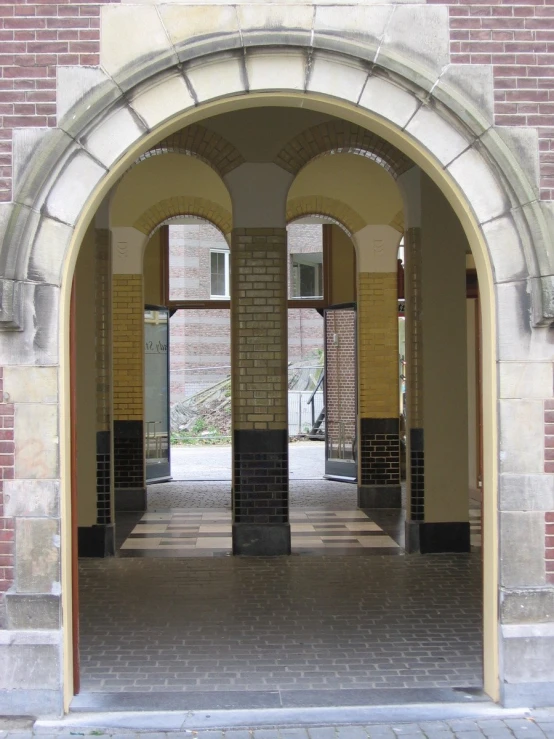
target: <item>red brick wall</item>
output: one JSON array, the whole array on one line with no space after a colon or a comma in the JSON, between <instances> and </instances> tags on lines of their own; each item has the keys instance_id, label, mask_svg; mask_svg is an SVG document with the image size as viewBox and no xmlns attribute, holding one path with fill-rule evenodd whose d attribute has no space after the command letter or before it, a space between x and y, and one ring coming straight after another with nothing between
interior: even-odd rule
<instances>
[{"instance_id":1,"label":"red brick wall","mask_svg":"<svg viewBox=\"0 0 554 739\"><path fill-rule=\"evenodd\" d=\"M0 367L0 593L4 593L11 585L13 581L14 531L14 524L13 519L4 516L3 479L13 479L14 475L14 405L1 402L3 394L3 372Z\"/></svg>"},{"instance_id":2,"label":"red brick wall","mask_svg":"<svg viewBox=\"0 0 554 739\"><path fill-rule=\"evenodd\" d=\"M78 65L97 66L99 62L99 22L100 6L98 1L73 3L66 0L28 2L20 0L12 4L0 1L0 201L9 201L11 197L11 148L12 132L14 128L37 127L52 127L56 125L55 87L56 83L56 66Z\"/></svg>"},{"instance_id":3,"label":"red brick wall","mask_svg":"<svg viewBox=\"0 0 554 739\"><path fill-rule=\"evenodd\" d=\"M502 0L483 2L476 0L460 0L449 4L450 40L451 62L458 64L489 64L493 66L495 106L495 124L501 126L526 126L537 127L540 141L540 177L541 199L554 200L554 6L551 0L519 0L515 5ZM441 0L426 0L432 4Z\"/></svg>"}]
</instances>

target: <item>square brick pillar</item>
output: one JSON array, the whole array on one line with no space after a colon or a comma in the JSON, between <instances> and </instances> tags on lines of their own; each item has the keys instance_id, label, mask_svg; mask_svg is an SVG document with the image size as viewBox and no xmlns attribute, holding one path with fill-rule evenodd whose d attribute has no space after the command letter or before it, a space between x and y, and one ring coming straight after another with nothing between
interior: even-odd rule
<instances>
[{"instance_id":1,"label":"square brick pillar","mask_svg":"<svg viewBox=\"0 0 554 739\"><path fill-rule=\"evenodd\" d=\"M398 318L397 277L395 273L358 273L358 280L359 394L359 428L360 432L358 505L362 508L401 508L400 467L399 406L398 351Z\"/></svg>"},{"instance_id":2,"label":"square brick pillar","mask_svg":"<svg viewBox=\"0 0 554 739\"><path fill-rule=\"evenodd\" d=\"M422 268L421 231L420 227L408 228L405 234L405 279L406 355L407 417L407 455L408 521L419 522L424 521L425 468L423 414L423 332L422 309ZM416 544L407 541L407 549L417 548Z\"/></svg>"},{"instance_id":3,"label":"square brick pillar","mask_svg":"<svg viewBox=\"0 0 554 739\"><path fill-rule=\"evenodd\" d=\"M406 527L406 547L408 551L426 553L451 552L465 552L470 551L468 448L467 318L466 299L466 262L467 240L459 220L438 188L428 177L421 175L418 185L419 223L408 225L405 238L406 270L405 274L408 436L408 505Z\"/></svg>"},{"instance_id":4,"label":"square brick pillar","mask_svg":"<svg viewBox=\"0 0 554 739\"><path fill-rule=\"evenodd\" d=\"M132 227L111 226L112 251L112 361L113 455L115 509L125 511L141 511L146 509L144 422L144 319L143 252L148 238L145 234Z\"/></svg>"},{"instance_id":5,"label":"square brick pillar","mask_svg":"<svg viewBox=\"0 0 554 739\"><path fill-rule=\"evenodd\" d=\"M92 534L96 556L114 555L115 551L115 540L112 511L111 436L111 391L110 387L111 367L111 270L110 233L108 228L97 228L95 232L96 250L95 293L95 334L96 388L96 471L97 521Z\"/></svg>"},{"instance_id":6,"label":"square brick pillar","mask_svg":"<svg viewBox=\"0 0 554 739\"><path fill-rule=\"evenodd\" d=\"M291 545L288 506L288 386L287 378L287 228L237 228L232 231L231 248L231 320L232 376L233 458L233 553L245 555L275 555L290 554Z\"/></svg>"},{"instance_id":7,"label":"square brick pillar","mask_svg":"<svg viewBox=\"0 0 554 739\"><path fill-rule=\"evenodd\" d=\"M401 508L399 412L400 389L399 384L398 294L397 281L397 255L401 234L390 226L366 226L354 236L357 252L358 280L357 303L358 327L359 421L358 464L358 507L363 508Z\"/></svg>"}]
</instances>

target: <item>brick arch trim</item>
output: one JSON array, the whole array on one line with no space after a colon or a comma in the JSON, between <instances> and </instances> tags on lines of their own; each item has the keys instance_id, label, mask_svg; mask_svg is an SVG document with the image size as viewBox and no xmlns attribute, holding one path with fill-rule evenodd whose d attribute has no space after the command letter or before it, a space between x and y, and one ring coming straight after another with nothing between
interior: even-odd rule
<instances>
[{"instance_id":1,"label":"brick arch trim","mask_svg":"<svg viewBox=\"0 0 554 739\"><path fill-rule=\"evenodd\" d=\"M158 202L142 214L133 224L134 228L149 236L164 220L175 217L189 215L203 218L210 222L225 234L229 233L232 228L232 216L227 210L218 204L207 199L191 196L176 196Z\"/></svg>"},{"instance_id":2,"label":"brick arch trim","mask_svg":"<svg viewBox=\"0 0 554 739\"><path fill-rule=\"evenodd\" d=\"M300 197L291 199L287 202L286 217L288 223L302 216L315 215L326 216L335 220L345 228L351 235L362 229L367 225L365 221L354 209L342 202L332 198L321 196L312 196L310 197Z\"/></svg>"},{"instance_id":3,"label":"brick arch trim","mask_svg":"<svg viewBox=\"0 0 554 739\"><path fill-rule=\"evenodd\" d=\"M198 158L210 166L222 177L237 167L245 161L243 156L236 147L219 134L199 124L193 124L178 131L163 139L139 157L138 161L154 156L166 153L178 153Z\"/></svg>"},{"instance_id":4,"label":"brick arch trim","mask_svg":"<svg viewBox=\"0 0 554 739\"><path fill-rule=\"evenodd\" d=\"M389 223L390 226L401 233L404 233L405 227L405 223L404 214L401 209L391 220Z\"/></svg>"},{"instance_id":5,"label":"brick arch trim","mask_svg":"<svg viewBox=\"0 0 554 739\"><path fill-rule=\"evenodd\" d=\"M394 146L379 136L355 124L344 121L329 121L307 129L292 139L283 147L274 160L274 162L290 173L295 175L314 158L325 155L344 153L351 153L363 156L379 164L396 179L414 165L410 158L401 152Z\"/></svg>"}]
</instances>

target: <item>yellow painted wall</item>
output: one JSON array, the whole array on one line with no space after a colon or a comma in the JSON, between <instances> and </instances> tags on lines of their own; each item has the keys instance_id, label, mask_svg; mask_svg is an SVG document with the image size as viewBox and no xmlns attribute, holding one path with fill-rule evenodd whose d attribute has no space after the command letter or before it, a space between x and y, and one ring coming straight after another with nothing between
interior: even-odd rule
<instances>
[{"instance_id":1,"label":"yellow painted wall","mask_svg":"<svg viewBox=\"0 0 554 739\"><path fill-rule=\"evenodd\" d=\"M144 259L144 267L143 271L144 275L144 304L157 305L162 305L161 284L161 231L159 228L149 240L145 248Z\"/></svg>"},{"instance_id":2,"label":"yellow painted wall","mask_svg":"<svg viewBox=\"0 0 554 739\"><path fill-rule=\"evenodd\" d=\"M356 258L354 244L346 233L339 226L331 225L331 263L332 267L331 276L331 294L329 297L331 304L335 304L351 302L355 302L355 288Z\"/></svg>"},{"instance_id":3,"label":"yellow painted wall","mask_svg":"<svg viewBox=\"0 0 554 739\"><path fill-rule=\"evenodd\" d=\"M467 350L465 264L467 241L459 221L441 192L425 175L422 179L422 241L423 357L425 468L425 521L468 521L468 437Z\"/></svg>"},{"instance_id":4,"label":"yellow painted wall","mask_svg":"<svg viewBox=\"0 0 554 739\"><path fill-rule=\"evenodd\" d=\"M95 248L94 225L86 231L76 264L75 275L76 303L76 373L77 467L78 505L78 526L90 526L96 523L96 387L95 336Z\"/></svg>"},{"instance_id":5,"label":"yellow painted wall","mask_svg":"<svg viewBox=\"0 0 554 739\"><path fill-rule=\"evenodd\" d=\"M110 209L112 226L130 226L154 205L164 200L178 196L191 196L213 201L226 210L231 212L231 202L229 194L222 180L214 170L203 162L192 157L176 154L164 154L151 157L142 161L127 172L120 182L113 196Z\"/></svg>"},{"instance_id":6,"label":"yellow painted wall","mask_svg":"<svg viewBox=\"0 0 554 739\"><path fill-rule=\"evenodd\" d=\"M379 165L369 159L353 154L337 154L319 157L311 162L299 172L289 191L289 200L294 198L320 196L337 200L347 204L363 219L366 225L388 225L404 207L400 192L392 176Z\"/></svg>"}]
</instances>

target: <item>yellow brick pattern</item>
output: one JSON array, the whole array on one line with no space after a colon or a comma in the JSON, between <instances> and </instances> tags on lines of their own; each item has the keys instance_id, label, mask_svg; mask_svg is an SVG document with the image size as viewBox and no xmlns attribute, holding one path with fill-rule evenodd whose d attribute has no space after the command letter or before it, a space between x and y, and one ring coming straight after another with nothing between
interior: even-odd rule
<instances>
[{"instance_id":1,"label":"yellow brick pattern","mask_svg":"<svg viewBox=\"0 0 554 739\"><path fill-rule=\"evenodd\" d=\"M322 196L312 196L289 199L287 205L286 217L288 222L304 215L316 215L328 216L334 219L344 226L349 233L353 234L365 227L367 225L365 220L353 209L338 200Z\"/></svg>"},{"instance_id":2,"label":"yellow brick pattern","mask_svg":"<svg viewBox=\"0 0 554 739\"><path fill-rule=\"evenodd\" d=\"M118 274L112 276L113 354L113 406L114 420L143 420L143 355L144 335L143 328L144 312L142 275L132 274Z\"/></svg>"},{"instance_id":3,"label":"yellow brick pattern","mask_svg":"<svg viewBox=\"0 0 554 739\"><path fill-rule=\"evenodd\" d=\"M405 286L406 338L407 410L408 424L410 428L423 428L423 342L422 297L421 289L422 271L421 233L419 228L411 228L405 232Z\"/></svg>"},{"instance_id":4,"label":"yellow brick pattern","mask_svg":"<svg viewBox=\"0 0 554 739\"><path fill-rule=\"evenodd\" d=\"M160 201L152 206L133 223L134 228L147 235L151 234L161 223L169 218L186 215L191 215L205 218L221 230L223 234L229 233L232 226L232 218L230 213L217 203L204 198L189 196L177 196Z\"/></svg>"},{"instance_id":5,"label":"yellow brick pattern","mask_svg":"<svg viewBox=\"0 0 554 739\"><path fill-rule=\"evenodd\" d=\"M200 125L194 124L178 131L160 142L141 157L140 160L157 154L169 152L181 153L197 157L208 164L222 176L230 172L245 161L243 156L236 147L219 134Z\"/></svg>"},{"instance_id":6,"label":"yellow brick pattern","mask_svg":"<svg viewBox=\"0 0 554 739\"><path fill-rule=\"evenodd\" d=\"M110 430L110 375L111 331L110 309L111 297L111 267L108 229L97 229L95 233L96 242L95 305L96 340L96 411L97 431Z\"/></svg>"},{"instance_id":7,"label":"yellow brick pattern","mask_svg":"<svg viewBox=\"0 0 554 739\"><path fill-rule=\"evenodd\" d=\"M390 222L389 225L393 228L401 233L405 232L404 231L404 213L401 209L393 218Z\"/></svg>"},{"instance_id":8,"label":"yellow brick pattern","mask_svg":"<svg viewBox=\"0 0 554 739\"><path fill-rule=\"evenodd\" d=\"M278 154L274 162L291 173L296 174L312 159L323 154L340 153L355 153L366 157L380 164L396 178L413 166L413 162L395 147L380 137L352 123L337 120L323 123L309 128L291 140Z\"/></svg>"},{"instance_id":9,"label":"yellow brick pattern","mask_svg":"<svg viewBox=\"0 0 554 739\"><path fill-rule=\"evenodd\" d=\"M236 229L232 232L231 261L231 338L233 371L232 396L233 428L237 430L251 429L287 429L287 251L286 228Z\"/></svg>"},{"instance_id":10,"label":"yellow brick pattern","mask_svg":"<svg viewBox=\"0 0 554 739\"><path fill-rule=\"evenodd\" d=\"M396 273L358 273L358 356L359 378L359 415L363 418L396 418L399 414L398 339L398 320L397 277Z\"/></svg>"}]
</instances>

